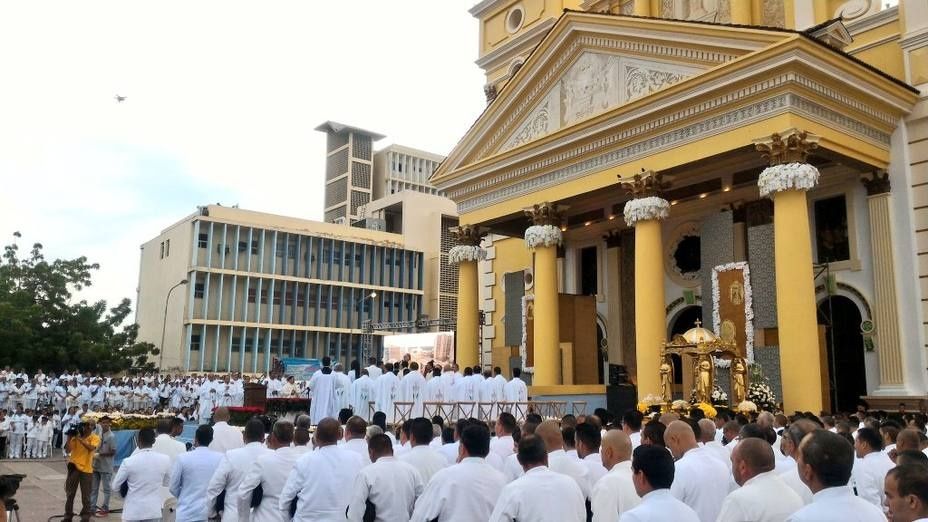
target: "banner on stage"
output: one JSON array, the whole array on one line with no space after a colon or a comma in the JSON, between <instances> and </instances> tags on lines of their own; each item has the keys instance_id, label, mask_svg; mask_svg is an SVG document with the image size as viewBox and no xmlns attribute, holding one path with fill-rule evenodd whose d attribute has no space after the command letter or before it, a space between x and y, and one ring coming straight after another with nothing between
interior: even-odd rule
<instances>
[{"instance_id":1,"label":"banner on stage","mask_svg":"<svg viewBox=\"0 0 928 522\"><path fill-rule=\"evenodd\" d=\"M384 337L384 361L399 361L408 353L411 357L411 361L418 362L420 366L424 366L428 361L433 360L438 365L450 364L453 360L455 342L453 332L432 332L428 333L393 335Z\"/></svg>"},{"instance_id":2,"label":"banner on stage","mask_svg":"<svg viewBox=\"0 0 928 522\"><path fill-rule=\"evenodd\" d=\"M293 376L298 381L308 381L314 373L322 368L322 364L320 359L285 358L281 361L284 367L284 376Z\"/></svg>"}]
</instances>

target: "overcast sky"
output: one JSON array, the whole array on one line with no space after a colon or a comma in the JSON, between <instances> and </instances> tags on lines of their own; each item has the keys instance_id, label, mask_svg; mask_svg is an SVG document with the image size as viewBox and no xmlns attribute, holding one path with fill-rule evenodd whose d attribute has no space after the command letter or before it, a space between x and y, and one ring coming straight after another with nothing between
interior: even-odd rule
<instances>
[{"instance_id":1,"label":"overcast sky","mask_svg":"<svg viewBox=\"0 0 928 522\"><path fill-rule=\"evenodd\" d=\"M234 1L47 1L0 2L0 239L7 245L14 231L22 231L21 245L43 242L48 257L86 256L101 265L93 286L80 296L114 302L123 297L136 298L140 245L202 204L215 203L321 220L325 137L312 129L326 119L351 124L389 136L376 146L398 143L446 155L483 109L483 77L476 64L479 27L467 11L474 0ZM117 104L115 94L129 97Z\"/></svg>"}]
</instances>

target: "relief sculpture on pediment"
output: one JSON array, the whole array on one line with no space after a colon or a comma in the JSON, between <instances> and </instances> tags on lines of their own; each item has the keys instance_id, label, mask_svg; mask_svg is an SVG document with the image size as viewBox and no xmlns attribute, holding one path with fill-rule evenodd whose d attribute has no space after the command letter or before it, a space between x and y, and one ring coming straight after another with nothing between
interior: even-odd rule
<instances>
[{"instance_id":1,"label":"relief sculpture on pediment","mask_svg":"<svg viewBox=\"0 0 928 522\"><path fill-rule=\"evenodd\" d=\"M676 83L686 78L684 74L667 71L643 68L636 65L625 65L625 98L629 100L643 96L671 84Z\"/></svg>"},{"instance_id":2,"label":"relief sculpture on pediment","mask_svg":"<svg viewBox=\"0 0 928 522\"><path fill-rule=\"evenodd\" d=\"M664 18L682 20L690 20L726 23L730 22L730 0L662 0L660 6L660 16ZM748 1L746 0L736 0L739 1Z\"/></svg>"},{"instance_id":3,"label":"relief sculpture on pediment","mask_svg":"<svg viewBox=\"0 0 928 522\"><path fill-rule=\"evenodd\" d=\"M560 92L561 104L560 122L562 126L567 125L606 110L611 106L617 105L619 101L616 68L618 61L617 57L595 53L584 53L568 71L562 79Z\"/></svg>"},{"instance_id":4,"label":"relief sculpture on pediment","mask_svg":"<svg viewBox=\"0 0 928 522\"><path fill-rule=\"evenodd\" d=\"M545 103L533 112L530 116L526 124L512 137L507 145L507 148L513 148L533 140L549 132L549 125L550 121L549 114L549 104Z\"/></svg>"}]
</instances>

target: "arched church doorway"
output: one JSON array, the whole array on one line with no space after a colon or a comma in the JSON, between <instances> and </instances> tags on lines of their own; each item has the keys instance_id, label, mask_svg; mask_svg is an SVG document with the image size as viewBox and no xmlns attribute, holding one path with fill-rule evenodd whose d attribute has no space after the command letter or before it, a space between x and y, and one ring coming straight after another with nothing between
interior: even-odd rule
<instances>
[{"instance_id":1,"label":"arched church doorway","mask_svg":"<svg viewBox=\"0 0 928 522\"><path fill-rule=\"evenodd\" d=\"M864 355L864 345L860 328L862 317L857 305L849 298L841 296L831 296L818 303L818 323L826 326L825 339L827 349L831 406L832 410L846 412L855 410L857 402L861 396L866 395L866 373Z\"/></svg>"},{"instance_id":2,"label":"arched church doorway","mask_svg":"<svg viewBox=\"0 0 928 522\"><path fill-rule=\"evenodd\" d=\"M668 339L672 339L675 335L682 334L695 327L697 321L702 321L703 317L702 306L691 305L680 310L673 318L670 323L670 327L668 331ZM682 358L678 355L671 355L674 366L674 393L676 398L679 394L685 401L689 399L689 392L683 393L683 363Z\"/></svg>"}]
</instances>

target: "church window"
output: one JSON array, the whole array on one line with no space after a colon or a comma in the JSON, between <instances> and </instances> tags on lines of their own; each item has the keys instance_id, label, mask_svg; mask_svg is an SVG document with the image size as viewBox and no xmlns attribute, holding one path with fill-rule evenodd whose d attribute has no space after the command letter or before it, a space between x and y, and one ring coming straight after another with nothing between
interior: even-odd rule
<instances>
[{"instance_id":1,"label":"church window","mask_svg":"<svg viewBox=\"0 0 928 522\"><path fill-rule=\"evenodd\" d=\"M509 33L515 33L521 29L524 19L524 11L522 6L516 6L508 12L506 19L506 28Z\"/></svg>"},{"instance_id":2,"label":"church window","mask_svg":"<svg viewBox=\"0 0 928 522\"><path fill-rule=\"evenodd\" d=\"M842 195L814 201L815 242L816 240L817 259L818 263L827 263L850 260L850 244L849 240L847 206L845 196Z\"/></svg>"}]
</instances>

